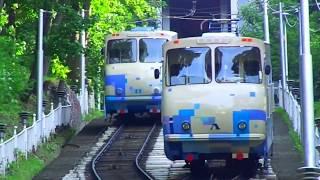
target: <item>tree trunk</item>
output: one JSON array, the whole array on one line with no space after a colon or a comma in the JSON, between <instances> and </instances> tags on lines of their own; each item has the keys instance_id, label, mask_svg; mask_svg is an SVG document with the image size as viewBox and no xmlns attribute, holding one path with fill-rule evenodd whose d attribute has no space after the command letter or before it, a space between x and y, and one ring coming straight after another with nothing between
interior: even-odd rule
<instances>
[{"instance_id":1,"label":"tree trunk","mask_svg":"<svg viewBox=\"0 0 320 180\"><path fill-rule=\"evenodd\" d=\"M14 9L10 8L8 11L8 22L7 27L14 26L15 28L15 25L16 13Z\"/></svg>"},{"instance_id":2,"label":"tree trunk","mask_svg":"<svg viewBox=\"0 0 320 180\"><path fill-rule=\"evenodd\" d=\"M83 5L83 9L87 10L86 13L86 17L89 17L90 4L90 0L85 0Z\"/></svg>"}]
</instances>

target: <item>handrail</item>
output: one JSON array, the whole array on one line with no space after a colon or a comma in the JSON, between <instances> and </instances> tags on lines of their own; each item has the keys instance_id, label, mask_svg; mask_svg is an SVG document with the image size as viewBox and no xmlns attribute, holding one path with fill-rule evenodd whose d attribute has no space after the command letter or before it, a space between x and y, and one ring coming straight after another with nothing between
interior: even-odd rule
<instances>
[{"instance_id":1,"label":"handrail","mask_svg":"<svg viewBox=\"0 0 320 180\"><path fill-rule=\"evenodd\" d=\"M60 105L55 109L52 108L52 110L40 120L34 120L32 126L26 127L20 132L15 134L4 142L0 143L0 174L5 175L6 169L10 163L16 160L16 153L19 151L26 155L34 149L32 148L37 146L47 139L52 133L56 127L61 125L64 123L70 123L70 118L66 119L65 113L71 113L71 111L64 111L63 108L71 108L71 104L64 106ZM41 127L46 123L46 128ZM59 113L60 116L57 116L58 111ZM54 122L51 118L55 118Z\"/></svg>"}]
</instances>

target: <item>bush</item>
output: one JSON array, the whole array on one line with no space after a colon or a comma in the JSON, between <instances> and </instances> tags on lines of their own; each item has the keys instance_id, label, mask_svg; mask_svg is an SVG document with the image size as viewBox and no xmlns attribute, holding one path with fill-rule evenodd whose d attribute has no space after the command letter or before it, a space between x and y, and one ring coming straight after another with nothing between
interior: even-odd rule
<instances>
[{"instance_id":1,"label":"bush","mask_svg":"<svg viewBox=\"0 0 320 180\"><path fill-rule=\"evenodd\" d=\"M1 43L0 50L0 87L1 91L0 96L0 104L18 103L18 99L20 94L26 90L28 81L29 73L26 67L22 66L19 60L16 55L16 47L15 43L12 39L5 37L0 37L0 45Z\"/></svg>"},{"instance_id":2,"label":"bush","mask_svg":"<svg viewBox=\"0 0 320 180\"><path fill-rule=\"evenodd\" d=\"M18 117L18 113L22 110L21 106L22 102L20 101L20 97L26 90L28 86L28 82L29 72L22 64L16 54L16 53L20 51L16 50L19 49L14 40L8 37L0 37L0 88L1 91L0 96L0 122L9 125L11 128L15 125L17 125ZM11 135L9 134L13 132L9 129L7 135Z\"/></svg>"}]
</instances>

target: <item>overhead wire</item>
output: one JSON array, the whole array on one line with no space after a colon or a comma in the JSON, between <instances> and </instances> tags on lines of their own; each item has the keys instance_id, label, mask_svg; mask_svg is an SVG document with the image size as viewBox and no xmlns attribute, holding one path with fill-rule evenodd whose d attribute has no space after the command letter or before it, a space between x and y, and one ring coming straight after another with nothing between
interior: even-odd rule
<instances>
[{"instance_id":1,"label":"overhead wire","mask_svg":"<svg viewBox=\"0 0 320 180\"><path fill-rule=\"evenodd\" d=\"M270 9L274 12L278 12L279 11L273 8L268 4L267 5L268 9Z\"/></svg>"},{"instance_id":2,"label":"overhead wire","mask_svg":"<svg viewBox=\"0 0 320 180\"><path fill-rule=\"evenodd\" d=\"M222 19L208 18L196 18L186 17L172 16L163 16L163 18L174 19L189 20L199 21L210 20L214 21L217 20L223 20L227 21L229 19Z\"/></svg>"},{"instance_id":3,"label":"overhead wire","mask_svg":"<svg viewBox=\"0 0 320 180\"><path fill-rule=\"evenodd\" d=\"M320 29L314 30L316 29L309 28L312 33L315 33L320 32Z\"/></svg>"},{"instance_id":4,"label":"overhead wire","mask_svg":"<svg viewBox=\"0 0 320 180\"><path fill-rule=\"evenodd\" d=\"M314 33L320 32L320 29L315 30L311 28L310 27L310 31ZM318 0L315 0L316 5L319 11L320 11L320 3L318 3Z\"/></svg>"},{"instance_id":5,"label":"overhead wire","mask_svg":"<svg viewBox=\"0 0 320 180\"><path fill-rule=\"evenodd\" d=\"M315 0L316 5L319 11L320 11L320 3L319 5L318 0Z\"/></svg>"},{"instance_id":6,"label":"overhead wire","mask_svg":"<svg viewBox=\"0 0 320 180\"><path fill-rule=\"evenodd\" d=\"M240 20L239 18L237 19L228 19L214 18L207 16L197 16L193 17L177 16L170 16L162 15L159 17L166 19L178 19L182 20L199 21L230 21L235 22ZM126 22L130 24L146 22L151 21L159 21L159 19L152 18L148 18L146 19L142 19L134 21L128 22ZM233 14L225 14L230 16Z\"/></svg>"},{"instance_id":7,"label":"overhead wire","mask_svg":"<svg viewBox=\"0 0 320 180\"><path fill-rule=\"evenodd\" d=\"M290 27L292 28L296 26L297 25L297 21L294 22L296 23L292 24L290 23L287 17L287 15L284 15L286 24Z\"/></svg>"},{"instance_id":8,"label":"overhead wire","mask_svg":"<svg viewBox=\"0 0 320 180\"><path fill-rule=\"evenodd\" d=\"M193 4L192 9L178 8L168 8L171 9L187 10L191 11L187 14L181 13L183 12L178 13L175 15L168 15L170 16L161 15L160 17L167 19L178 19L182 20L199 21L215 21L219 19L220 18L214 18L214 16L227 16L238 15L240 14L215 13L211 13L206 11L202 11L200 10L213 9L212 7L206 8L199 8L198 10L196 5L197 1L192 1ZM296 26L297 24L297 20L293 23L290 22L287 16L288 15L284 15L286 24L290 27L292 28ZM158 19L149 18L149 19L133 21L128 23L146 22L149 21L158 21ZM285 12L288 12L297 11L297 4L293 5L292 5L290 9L285 10ZM198 16L200 15L194 16L196 13L201 14L210 13L210 16ZM268 8L272 10L274 12L279 12L279 11L275 9L268 4ZM222 19L222 21L225 20L225 21L229 20L234 21L236 21L235 20L227 19ZM236 20L238 22L241 18L241 17ZM317 4L317 0L315 0L316 2ZM319 6L318 3L317 6Z\"/></svg>"},{"instance_id":9,"label":"overhead wire","mask_svg":"<svg viewBox=\"0 0 320 180\"><path fill-rule=\"evenodd\" d=\"M167 9L171 9L182 10L190 10L190 8L181 8L171 7L167 7Z\"/></svg>"},{"instance_id":10,"label":"overhead wire","mask_svg":"<svg viewBox=\"0 0 320 180\"><path fill-rule=\"evenodd\" d=\"M222 16L214 15L200 16L199 15L195 16L193 16L193 18L198 19L220 19L220 17L231 17L231 15L229 14L225 14L227 15L220 15ZM184 16L180 17L182 16L177 16L173 15L169 17L175 17L173 18L179 17L177 18L181 18ZM190 19L191 19L191 17L185 17L183 18Z\"/></svg>"},{"instance_id":11,"label":"overhead wire","mask_svg":"<svg viewBox=\"0 0 320 180\"><path fill-rule=\"evenodd\" d=\"M193 1L192 2L192 9L190 9L190 12L183 17L195 16L193 15L195 14L197 10L197 5L196 7L197 1L195 0Z\"/></svg>"},{"instance_id":12,"label":"overhead wire","mask_svg":"<svg viewBox=\"0 0 320 180\"><path fill-rule=\"evenodd\" d=\"M221 8L217 7L209 7L207 8L197 8L197 10L209 10L207 9L211 10L209 9L218 10ZM190 8L184 8L170 7L165 7L168 9L172 9L175 10L173 9L180 10L190 10Z\"/></svg>"}]
</instances>

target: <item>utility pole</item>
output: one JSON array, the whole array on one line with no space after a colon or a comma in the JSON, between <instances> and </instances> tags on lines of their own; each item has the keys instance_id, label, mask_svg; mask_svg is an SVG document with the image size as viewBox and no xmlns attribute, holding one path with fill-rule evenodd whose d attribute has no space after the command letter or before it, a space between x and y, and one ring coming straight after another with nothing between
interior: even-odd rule
<instances>
[{"instance_id":1,"label":"utility pole","mask_svg":"<svg viewBox=\"0 0 320 180\"><path fill-rule=\"evenodd\" d=\"M285 76L287 82L288 79L288 61L287 46L287 33L286 20L283 24L284 32L284 53L285 69ZM282 15L284 16L288 15L288 13L284 13L283 11ZM286 19L287 21L287 18Z\"/></svg>"},{"instance_id":2,"label":"utility pole","mask_svg":"<svg viewBox=\"0 0 320 180\"><path fill-rule=\"evenodd\" d=\"M299 24L299 76L300 78L303 72L302 71L302 53L303 55L302 48L302 40L303 42L302 35L302 23L301 8L297 8ZM303 104L303 97L302 99L303 94L302 94L301 90L303 86L303 81L299 81L300 83L300 104ZM301 114L303 110L301 107ZM300 121L301 125L303 124ZM302 118L301 116L301 120L302 122Z\"/></svg>"},{"instance_id":3,"label":"utility pole","mask_svg":"<svg viewBox=\"0 0 320 180\"><path fill-rule=\"evenodd\" d=\"M303 82L299 92L302 96L302 118L304 130L303 132L305 161L305 168L315 168L315 155L314 134L315 136L314 127L314 109L313 104L314 106L313 93L313 79L312 58L310 48L310 36L309 27L310 29L309 20L309 4L308 0L300 0L301 12L301 27L302 51L300 68L301 70L300 78L300 82Z\"/></svg>"},{"instance_id":4,"label":"utility pole","mask_svg":"<svg viewBox=\"0 0 320 180\"><path fill-rule=\"evenodd\" d=\"M264 18L263 16L264 22L264 38L265 46L269 48L265 48L269 51L266 53L270 54L270 37L269 28L268 11L268 0L262 0L263 6L263 12ZM272 75L268 76L268 85L269 87L272 83ZM267 62L270 66L271 66L271 62Z\"/></svg>"},{"instance_id":5,"label":"utility pole","mask_svg":"<svg viewBox=\"0 0 320 180\"><path fill-rule=\"evenodd\" d=\"M280 33L280 45L281 63L281 81L283 90L282 93L283 93L282 95L283 101L282 99L284 109L285 107L285 101L284 101L286 86L286 73L285 66L286 68L285 61L285 43L284 32L283 15L283 5L280 1L279 6L279 11Z\"/></svg>"},{"instance_id":6,"label":"utility pole","mask_svg":"<svg viewBox=\"0 0 320 180\"><path fill-rule=\"evenodd\" d=\"M38 69L37 88L37 117L40 122L42 118L42 110L43 92L43 16L44 10L42 9L40 9L39 18L38 37Z\"/></svg>"},{"instance_id":7,"label":"utility pole","mask_svg":"<svg viewBox=\"0 0 320 180\"><path fill-rule=\"evenodd\" d=\"M264 17L264 39L265 43L270 44L269 28L268 12L268 2L267 0L263 0Z\"/></svg>"},{"instance_id":8,"label":"utility pole","mask_svg":"<svg viewBox=\"0 0 320 180\"><path fill-rule=\"evenodd\" d=\"M265 53L270 53L270 39L268 13L268 0L262 0L263 4L264 22L264 39L266 50L269 50ZM271 161L269 152L268 151L268 155L264 157L264 169L268 171L265 172L267 172L266 177L274 178L275 175L272 169L271 165ZM268 75L267 77L268 83L268 93L271 88L273 88L272 77L272 75ZM268 137L268 140L273 141L273 134L268 134L271 138L269 139ZM268 97L267 100L269 105L271 103ZM271 62L270 61L266 62L271 66ZM268 112L268 118L270 118L270 114ZM269 109L269 112L271 112L271 108L267 108ZM272 120L271 118L270 120ZM270 142L266 142L268 143Z\"/></svg>"},{"instance_id":9,"label":"utility pole","mask_svg":"<svg viewBox=\"0 0 320 180\"><path fill-rule=\"evenodd\" d=\"M86 107L85 104L85 95L86 91L85 84L85 55L83 51L82 50L81 57L81 107L82 115L85 111L84 107L85 108ZM81 32L81 44L84 51L85 45L85 32L83 29ZM84 9L83 8L81 13L83 20L85 16L85 14Z\"/></svg>"}]
</instances>

